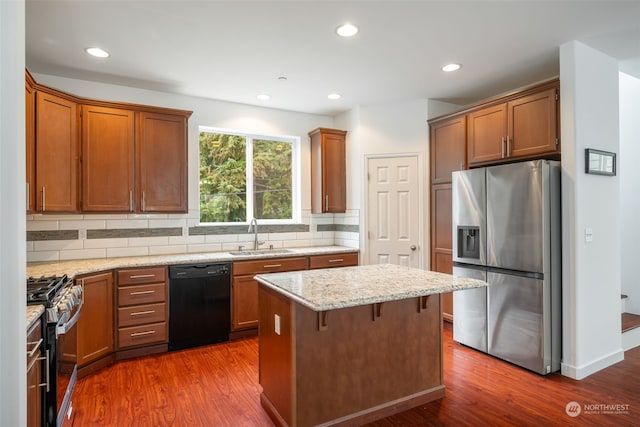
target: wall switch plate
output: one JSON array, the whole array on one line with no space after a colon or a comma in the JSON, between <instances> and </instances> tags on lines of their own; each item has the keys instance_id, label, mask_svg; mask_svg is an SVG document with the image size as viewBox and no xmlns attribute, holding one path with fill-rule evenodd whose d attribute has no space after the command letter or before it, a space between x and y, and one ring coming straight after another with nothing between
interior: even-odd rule
<instances>
[{"instance_id":1,"label":"wall switch plate","mask_svg":"<svg viewBox=\"0 0 640 427\"><path fill-rule=\"evenodd\" d=\"M593 232L592 228L588 227L586 228L585 229L585 242L589 243L593 242Z\"/></svg>"},{"instance_id":2,"label":"wall switch plate","mask_svg":"<svg viewBox=\"0 0 640 427\"><path fill-rule=\"evenodd\" d=\"M275 332L278 335L282 334L281 333L281 327L280 316L276 314L274 314L274 320L275 328L274 326Z\"/></svg>"}]
</instances>

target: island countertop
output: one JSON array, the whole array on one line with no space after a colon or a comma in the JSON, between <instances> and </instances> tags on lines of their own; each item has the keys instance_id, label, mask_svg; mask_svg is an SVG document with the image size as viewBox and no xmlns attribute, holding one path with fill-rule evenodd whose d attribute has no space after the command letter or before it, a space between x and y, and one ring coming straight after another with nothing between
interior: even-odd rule
<instances>
[{"instance_id":1,"label":"island countertop","mask_svg":"<svg viewBox=\"0 0 640 427\"><path fill-rule=\"evenodd\" d=\"M459 290L488 286L484 281L414 268L388 264L348 267L263 274L255 276L256 280L270 288L315 311L324 311L443 293Z\"/></svg>"}]
</instances>

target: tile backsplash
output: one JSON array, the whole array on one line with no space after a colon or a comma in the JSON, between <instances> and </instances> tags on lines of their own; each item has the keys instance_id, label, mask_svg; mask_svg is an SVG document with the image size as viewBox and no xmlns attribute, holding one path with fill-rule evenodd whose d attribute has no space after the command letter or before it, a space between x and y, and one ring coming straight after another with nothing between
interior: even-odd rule
<instances>
[{"instance_id":1,"label":"tile backsplash","mask_svg":"<svg viewBox=\"0 0 640 427\"><path fill-rule=\"evenodd\" d=\"M95 258L102 258L224 251L252 248L254 235L247 232L247 225L202 226L198 224L198 211L187 214L147 214L27 215L27 261L32 262ZM258 225L259 240L266 242L260 247L286 248L337 245L359 248L359 210L351 210L343 214L312 214L308 211L303 211L301 224Z\"/></svg>"}]
</instances>

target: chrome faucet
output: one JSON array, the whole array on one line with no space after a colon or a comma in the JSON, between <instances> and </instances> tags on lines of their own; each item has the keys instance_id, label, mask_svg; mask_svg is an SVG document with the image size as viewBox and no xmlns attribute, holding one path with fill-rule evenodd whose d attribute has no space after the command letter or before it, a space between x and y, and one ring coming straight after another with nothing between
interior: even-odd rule
<instances>
[{"instance_id":1,"label":"chrome faucet","mask_svg":"<svg viewBox=\"0 0 640 427\"><path fill-rule=\"evenodd\" d=\"M264 241L260 242L258 240L258 224L256 219L252 218L249 225L247 233L251 232L253 225L254 239L254 250L258 250L260 245L264 244L265 242Z\"/></svg>"}]
</instances>

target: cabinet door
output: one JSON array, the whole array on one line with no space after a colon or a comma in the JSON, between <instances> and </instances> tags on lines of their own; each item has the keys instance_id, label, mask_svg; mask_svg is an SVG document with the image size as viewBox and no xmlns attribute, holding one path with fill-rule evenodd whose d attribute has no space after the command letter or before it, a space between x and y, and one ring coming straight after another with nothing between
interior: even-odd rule
<instances>
[{"instance_id":1,"label":"cabinet door","mask_svg":"<svg viewBox=\"0 0 640 427\"><path fill-rule=\"evenodd\" d=\"M89 212L128 212L134 210L133 196L134 186L134 111L85 105L82 107L82 210Z\"/></svg>"},{"instance_id":2,"label":"cabinet door","mask_svg":"<svg viewBox=\"0 0 640 427\"><path fill-rule=\"evenodd\" d=\"M250 328L258 326L258 282L251 276L237 276L233 278L232 289L232 329L234 330Z\"/></svg>"},{"instance_id":3,"label":"cabinet door","mask_svg":"<svg viewBox=\"0 0 640 427\"><path fill-rule=\"evenodd\" d=\"M139 212L187 212L187 121L185 117L181 116L143 112L139 114L139 121L137 145L137 154L138 158L137 175Z\"/></svg>"},{"instance_id":4,"label":"cabinet door","mask_svg":"<svg viewBox=\"0 0 640 427\"><path fill-rule=\"evenodd\" d=\"M431 197L431 270L439 272L452 274L452 241L451 184L441 184L432 186ZM443 319L451 321L453 317L453 300L451 294L443 294Z\"/></svg>"},{"instance_id":5,"label":"cabinet door","mask_svg":"<svg viewBox=\"0 0 640 427\"><path fill-rule=\"evenodd\" d=\"M35 160L35 90L27 80L25 86L26 128L25 138L26 146L26 178L27 204L26 208L29 213L35 210L36 202Z\"/></svg>"},{"instance_id":6,"label":"cabinet door","mask_svg":"<svg viewBox=\"0 0 640 427\"><path fill-rule=\"evenodd\" d=\"M345 162L345 140L343 136L328 134L323 136L322 152L323 160L322 164L324 212L337 213L344 213L346 210L346 185Z\"/></svg>"},{"instance_id":7,"label":"cabinet door","mask_svg":"<svg viewBox=\"0 0 640 427\"><path fill-rule=\"evenodd\" d=\"M27 333L27 421L27 427L37 427L41 426L43 422L42 413L42 397L43 393L42 378L42 365L41 361L42 355L42 329L39 319L30 329Z\"/></svg>"},{"instance_id":8,"label":"cabinet door","mask_svg":"<svg viewBox=\"0 0 640 427\"><path fill-rule=\"evenodd\" d=\"M506 157L507 114L507 104L500 104L472 112L468 116L468 137L467 141L468 159L469 164L475 164L498 160Z\"/></svg>"},{"instance_id":9,"label":"cabinet door","mask_svg":"<svg viewBox=\"0 0 640 427\"><path fill-rule=\"evenodd\" d=\"M543 154L553 153L558 151L556 117L556 89L552 88L543 92L533 94L515 100L508 103L508 133L507 156L512 157L528 157Z\"/></svg>"},{"instance_id":10,"label":"cabinet door","mask_svg":"<svg viewBox=\"0 0 640 427\"><path fill-rule=\"evenodd\" d=\"M37 210L44 212L75 212L78 208L77 203L78 147L77 109L75 103L60 97L42 92L36 92L36 158Z\"/></svg>"},{"instance_id":11,"label":"cabinet door","mask_svg":"<svg viewBox=\"0 0 640 427\"><path fill-rule=\"evenodd\" d=\"M77 324L77 339L78 365L83 366L110 354L114 349L114 327L113 278L112 273L108 272L86 277L80 279L84 285L84 303L80 317Z\"/></svg>"},{"instance_id":12,"label":"cabinet door","mask_svg":"<svg viewBox=\"0 0 640 427\"><path fill-rule=\"evenodd\" d=\"M451 172L465 169L466 151L466 116L458 116L432 125L430 131L430 156L431 184L447 183L451 183Z\"/></svg>"}]
</instances>

